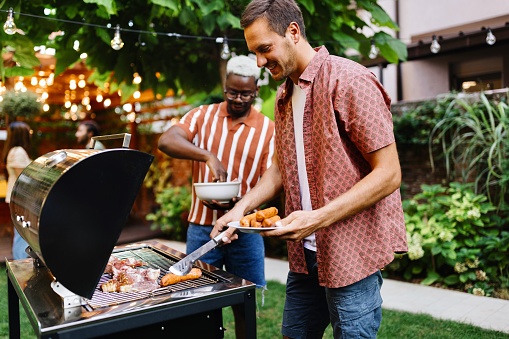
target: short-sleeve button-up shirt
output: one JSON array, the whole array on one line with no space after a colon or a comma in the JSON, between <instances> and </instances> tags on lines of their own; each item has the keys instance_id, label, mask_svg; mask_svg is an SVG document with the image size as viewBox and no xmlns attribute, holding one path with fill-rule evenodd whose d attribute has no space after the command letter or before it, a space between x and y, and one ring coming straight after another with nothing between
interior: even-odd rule
<instances>
[{"instance_id":1,"label":"short-sleeve button-up shirt","mask_svg":"<svg viewBox=\"0 0 509 339\"><path fill-rule=\"evenodd\" d=\"M369 70L357 63L347 59L330 55L325 47L320 47L297 83L306 93L303 123L303 136L306 168L313 210L322 207L351 188L372 170L362 154L378 150L395 142L390 107L390 99L379 82ZM320 284L332 288L343 287L358 281L382 268L393 260L395 252L407 252L406 232L399 189L374 205L351 217L316 231L318 269ZM291 95L293 83L289 79L278 88L275 116L276 128L276 146L286 199L285 210L286 215L301 209ZM307 273L302 243L288 242L289 268L294 272Z\"/></svg>"}]
</instances>

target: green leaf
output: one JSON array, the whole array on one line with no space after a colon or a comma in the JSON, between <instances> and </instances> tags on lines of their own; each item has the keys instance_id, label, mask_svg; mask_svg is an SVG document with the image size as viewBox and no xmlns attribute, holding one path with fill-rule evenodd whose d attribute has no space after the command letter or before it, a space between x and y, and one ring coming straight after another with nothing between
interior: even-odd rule
<instances>
[{"instance_id":1,"label":"green leaf","mask_svg":"<svg viewBox=\"0 0 509 339\"><path fill-rule=\"evenodd\" d=\"M69 49L61 50L59 49L56 54L56 60L57 60L55 68L55 76L57 76L63 72L69 67L79 60L79 53L77 52L73 49Z\"/></svg>"},{"instance_id":2,"label":"green leaf","mask_svg":"<svg viewBox=\"0 0 509 339\"><path fill-rule=\"evenodd\" d=\"M82 0L86 3L89 3L96 4L103 7L107 10L108 14L112 15L116 15L117 14L116 5L114 1L112 0Z\"/></svg>"},{"instance_id":3,"label":"green leaf","mask_svg":"<svg viewBox=\"0 0 509 339\"><path fill-rule=\"evenodd\" d=\"M127 101L133 94L137 89L137 86L131 83L132 84L127 84L124 82L122 82L119 87L120 87L121 91L121 102L123 103Z\"/></svg>"},{"instance_id":4,"label":"green leaf","mask_svg":"<svg viewBox=\"0 0 509 339\"><path fill-rule=\"evenodd\" d=\"M202 26L205 32L208 36L212 35L213 32L215 27L216 17L215 15L207 15L203 17L202 22Z\"/></svg>"},{"instance_id":5,"label":"green leaf","mask_svg":"<svg viewBox=\"0 0 509 339\"><path fill-rule=\"evenodd\" d=\"M14 67L5 68L5 76L8 77L12 77L21 76L26 77L30 76L34 74L34 70L31 68L27 68L18 66L14 66Z\"/></svg>"},{"instance_id":6,"label":"green leaf","mask_svg":"<svg viewBox=\"0 0 509 339\"><path fill-rule=\"evenodd\" d=\"M426 285L430 285L434 283L435 282L440 279L440 275L437 273L433 271L429 271L427 276L421 283L421 284Z\"/></svg>"},{"instance_id":7,"label":"green leaf","mask_svg":"<svg viewBox=\"0 0 509 339\"><path fill-rule=\"evenodd\" d=\"M177 0L151 0L152 3L163 7L171 9L176 12L178 12L179 11L178 2Z\"/></svg>"},{"instance_id":8,"label":"green leaf","mask_svg":"<svg viewBox=\"0 0 509 339\"><path fill-rule=\"evenodd\" d=\"M335 40L342 44L345 48L351 48L357 50L359 49L360 45L359 41L355 40L352 36L345 33L341 31L337 31L332 33L332 35L334 39Z\"/></svg>"},{"instance_id":9,"label":"green leaf","mask_svg":"<svg viewBox=\"0 0 509 339\"><path fill-rule=\"evenodd\" d=\"M309 12L309 14L313 15L315 12L315 8L314 1L312 0L300 0L299 3L301 5Z\"/></svg>"},{"instance_id":10,"label":"green leaf","mask_svg":"<svg viewBox=\"0 0 509 339\"><path fill-rule=\"evenodd\" d=\"M445 278L444 279L444 283L449 286L458 284L459 283L459 279L458 275L450 275Z\"/></svg>"}]
</instances>

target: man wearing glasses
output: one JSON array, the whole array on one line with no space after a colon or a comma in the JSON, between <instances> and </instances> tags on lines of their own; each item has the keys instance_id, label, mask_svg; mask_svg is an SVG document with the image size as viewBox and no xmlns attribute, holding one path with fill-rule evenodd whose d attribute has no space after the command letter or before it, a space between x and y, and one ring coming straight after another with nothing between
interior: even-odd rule
<instances>
[{"instance_id":1,"label":"man wearing glasses","mask_svg":"<svg viewBox=\"0 0 509 339\"><path fill-rule=\"evenodd\" d=\"M258 93L258 82L260 71L254 59L246 56L237 56L230 59L227 64L224 94L225 99L222 103L200 106L190 111L177 123L168 129L159 139L158 147L164 153L175 158L193 160L193 182L232 181L236 179L241 181L240 198L254 186L265 171L270 167L274 153L274 123L255 109L252 105ZM264 273L264 247L263 240L259 234L240 233L238 240L227 246L216 248L199 259L255 283L259 288L266 285ZM193 192L187 235L186 252L190 253L210 240L210 234L217 219L223 215L225 210L232 208L238 198L224 204L213 202L201 202ZM233 306L237 338L242 338L244 331L242 308Z\"/></svg>"}]
</instances>

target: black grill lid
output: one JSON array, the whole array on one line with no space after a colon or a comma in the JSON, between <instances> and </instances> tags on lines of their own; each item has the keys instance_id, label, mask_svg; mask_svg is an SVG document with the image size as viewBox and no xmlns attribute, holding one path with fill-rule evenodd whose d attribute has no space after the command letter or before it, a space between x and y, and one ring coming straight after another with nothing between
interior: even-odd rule
<instances>
[{"instance_id":1,"label":"black grill lid","mask_svg":"<svg viewBox=\"0 0 509 339\"><path fill-rule=\"evenodd\" d=\"M108 260L124 226L146 174L154 157L146 153L129 149L109 149L105 150L63 150L51 152L35 160L23 171L14 186L11 198L11 216L17 229L33 250L46 265L58 281L69 290L83 297L91 298L104 270ZM59 159L59 155L65 155L65 160ZM50 163L56 159L58 164Z\"/></svg>"}]
</instances>

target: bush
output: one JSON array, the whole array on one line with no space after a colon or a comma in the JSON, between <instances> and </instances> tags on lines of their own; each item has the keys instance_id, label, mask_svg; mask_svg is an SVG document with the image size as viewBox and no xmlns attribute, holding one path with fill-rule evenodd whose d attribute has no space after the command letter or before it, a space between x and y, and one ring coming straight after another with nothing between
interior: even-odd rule
<instances>
[{"instance_id":1,"label":"bush","mask_svg":"<svg viewBox=\"0 0 509 339\"><path fill-rule=\"evenodd\" d=\"M440 185L423 185L421 193L403 202L409 249L407 254L398 256L394 262L387 267L388 274L400 275L406 280L419 280L425 285L439 284L481 295L490 295L496 290L507 290L509 286L509 233L507 229L508 219L494 213L496 208L484 195L474 194L471 184L464 184L453 182L447 188Z\"/></svg>"},{"instance_id":2,"label":"bush","mask_svg":"<svg viewBox=\"0 0 509 339\"><path fill-rule=\"evenodd\" d=\"M172 186L162 189L160 192L156 193L155 199L159 207L154 213L147 214L146 219L152 222L151 229L154 230L159 229L164 233L168 235L175 240L185 240L187 227L187 219L191 204L191 194L190 189L184 186Z\"/></svg>"}]
</instances>

